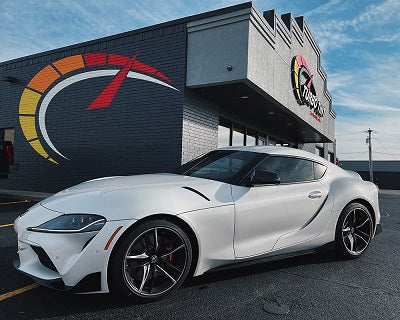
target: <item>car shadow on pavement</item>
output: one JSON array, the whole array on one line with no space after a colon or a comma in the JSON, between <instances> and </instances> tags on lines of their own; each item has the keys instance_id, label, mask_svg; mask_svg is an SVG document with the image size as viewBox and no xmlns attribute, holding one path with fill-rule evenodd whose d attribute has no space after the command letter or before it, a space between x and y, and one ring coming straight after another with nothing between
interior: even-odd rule
<instances>
[{"instance_id":1,"label":"car shadow on pavement","mask_svg":"<svg viewBox=\"0 0 400 320\"><path fill-rule=\"evenodd\" d=\"M137 314L148 314L152 310L169 307L181 303L182 296L193 295L194 292L206 288L213 283L232 280L244 277L281 270L302 265L319 264L341 261L331 252L312 254L270 262L266 262L227 270L211 272L196 278L189 278L178 291L166 299L146 304L140 304L124 298L110 294L77 295L65 292L61 292L43 287L37 288L25 293L0 302L0 312L5 319L31 319L53 317L79 317L95 313L97 318L104 314L109 314L109 312L118 312L118 310L129 310ZM26 279L20 279L27 283L33 283L27 276ZM16 272L15 277L26 277Z\"/></svg>"},{"instance_id":2,"label":"car shadow on pavement","mask_svg":"<svg viewBox=\"0 0 400 320\"><path fill-rule=\"evenodd\" d=\"M215 282L230 280L236 278L245 277L274 271L278 271L302 265L320 264L344 261L339 258L334 251L327 251L325 252L309 254L267 262L261 262L246 266L238 266L223 270L213 271L208 272L201 276L187 279L182 288L187 287L199 286Z\"/></svg>"}]
</instances>

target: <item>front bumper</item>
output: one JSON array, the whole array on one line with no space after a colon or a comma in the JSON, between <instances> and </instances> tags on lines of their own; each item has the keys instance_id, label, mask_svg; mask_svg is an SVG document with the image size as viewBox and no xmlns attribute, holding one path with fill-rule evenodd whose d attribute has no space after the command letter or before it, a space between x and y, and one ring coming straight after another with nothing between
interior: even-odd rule
<instances>
[{"instance_id":1,"label":"front bumper","mask_svg":"<svg viewBox=\"0 0 400 320\"><path fill-rule=\"evenodd\" d=\"M80 293L97 292L101 292L101 273L99 272L93 273L86 276L81 280L74 286L67 286L64 282L61 277L52 279L43 279L27 273L20 271L22 272L31 278L36 282L41 285L53 289L63 291L68 291L72 293ZM13 257L13 265L18 271L20 267L20 261L18 253Z\"/></svg>"},{"instance_id":2,"label":"front bumper","mask_svg":"<svg viewBox=\"0 0 400 320\"><path fill-rule=\"evenodd\" d=\"M108 292L107 273L108 261L113 248L118 239L128 227L132 225L136 220L130 220L108 221L100 231L93 232L64 234L58 233L48 233L28 231L28 227L38 225L37 220L32 218L33 215L40 217L54 214L45 211L49 210L39 206L17 219L14 226L18 235L18 252L14 260L14 265L16 269L27 275L40 284L58 290L77 292ZM109 247L105 248L112 234L121 227Z\"/></svg>"}]
</instances>

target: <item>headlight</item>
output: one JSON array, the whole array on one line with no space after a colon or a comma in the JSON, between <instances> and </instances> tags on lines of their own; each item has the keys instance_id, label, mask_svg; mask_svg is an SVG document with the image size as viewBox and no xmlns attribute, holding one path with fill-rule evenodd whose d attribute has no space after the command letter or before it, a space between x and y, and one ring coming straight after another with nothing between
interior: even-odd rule
<instances>
[{"instance_id":1,"label":"headlight","mask_svg":"<svg viewBox=\"0 0 400 320\"><path fill-rule=\"evenodd\" d=\"M35 227L30 227L26 230L39 232L62 233L73 233L88 232L99 231L103 227L107 220L103 217L98 215L80 214L72 214L68 215L63 215L48 221L40 225Z\"/></svg>"}]
</instances>

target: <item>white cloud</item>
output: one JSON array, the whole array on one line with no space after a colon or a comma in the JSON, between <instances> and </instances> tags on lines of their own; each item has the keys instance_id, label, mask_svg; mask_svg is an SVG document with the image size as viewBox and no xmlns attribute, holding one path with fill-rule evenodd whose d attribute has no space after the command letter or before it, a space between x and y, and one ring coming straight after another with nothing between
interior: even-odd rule
<instances>
[{"instance_id":1,"label":"white cloud","mask_svg":"<svg viewBox=\"0 0 400 320\"><path fill-rule=\"evenodd\" d=\"M399 126L400 116L398 113L390 113L350 117L345 117L338 115L336 123L336 132L339 132L336 136L337 146L337 155L340 160L368 160L368 146L366 143L367 132L368 128L373 129L372 140L373 160L400 160L400 146L398 142L400 138L400 130Z\"/></svg>"},{"instance_id":2,"label":"white cloud","mask_svg":"<svg viewBox=\"0 0 400 320\"><path fill-rule=\"evenodd\" d=\"M2 0L0 14L0 38L2 42L2 50L0 50L0 62L15 58L102 37L151 25L219 8L226 6L243 2L239 0L223 0L219 2L211 1L190 1L176 0L164 1L160 0L148 1L142 0L98 1L58 0L60 1L42 0L39 5L33 1L15 0Z\"/></svg>"},{"instance_id":3,"label":"white cloud","mask_svg":"<svg viewBox=\"0 0 400 320\"><path fill-rule=\"evenodd\" d=\"M360 95L353 95L343 92L336 92L336 98L335 105L344 107L356 110L367 112L377 112L375 111L383 112L387 111L398 112L400 113L400 107L396 107L388 105L370 103L361 98Z\"/></svg>"},{"instance_id":4,"label":"white cloud","mask_svg":"<svg viewBox=\"0 0 400 320\"><path fill-rule=\"evenodd\" d=\"M400 1L396 0L386 0L379 4L375 4L368 6L355 17L348 19L340 19L318 20L313 29L320 46L324 51L341 48L347 45L357 43L371 43L382 42L391 43L400 41L400 35L396 32L392 32L400 27ZM316 9L318 13L318 9L325 6L324 5ZM313 10L310 10L311 14L313 14ZM329 5L332 1L326 4Z\"/></svg>"},{"instance_id":5,"label":"white cloud","mask_svg":"<svg viewBox=\"0 0 400 320\"><path fill-rule=\"evenodd\" d=\"M368 156L367 147L365 143L366 131L369 127L375 131L374 135L378 140L372 144L375 152L373 156L375 160L400 160L400 105L400 91L398 85L400 78L398 71L400 67L400 63L397 58L397 54L389 55L375 55L371 54L366 54L360 62L365 68L331 74L328 81L334 78L332 92L333 100L333 107L343 107L336 120L335 128L337 143L337 152L340 159L366 160ZM368 61L375 61L375 63L367 64Z\"/></svg>"},{"instance_id":6,"label":"white cloud","mask_svg":"<svg viewBox=\"0 0 400 320\"><path fill-rule=\"evenodd\" d=\"M338 105L351 108L358 109L368 112L372 110L383 111L400 111L400 91L397 86L400 81L400 75L398 71L400 68L400 64L397 53L393 54L379 54L365 53L359 60L361 68L349 71L342 71L330 74L328 78L328 84L334 96L334 105Z\"/></svg>"},{"instance_id":7,"label":"white cloud","mask_svg":"<svg viewBox=\"0 0 400 320\"><path fill-rule=\"evenodd\" d=\"M302 14L306 17L309 17L313 15L324 14L326 14L326 12L333 8L336 9L338 8L338 4L341 3L341 0L330 0L329 2L317 7L311 10L304 12L304 14Z\"/></svg>"},{"instance_id":8,"label":"white cloud","mask_svg":"<svg viewBox=\"0 0 400 320\"><path fill-rule=\"evenodd\" d=\"M328 83L328 88L331 92L332 91L348 86L348 83L354 82L354 75L352 72L348 71L341 71L343 72L331 73L329 74Z\"/></svg>"},{"instance_id":9,"label":"white cloud","mask_svg":"<svg viewBox=\"0 0 400 320\"><path fill-rule=\"evenodd\" d=\"M400 15L400 1L396 0L386 0L379 4L375 4L368 6L364 12L363 12L357 17L349 22L350 25L356 28L360 29L365 28L369 28L370 25L375 26L385 24L389 22L395 21L399 21Z\"/></svg>"}]
</instances>

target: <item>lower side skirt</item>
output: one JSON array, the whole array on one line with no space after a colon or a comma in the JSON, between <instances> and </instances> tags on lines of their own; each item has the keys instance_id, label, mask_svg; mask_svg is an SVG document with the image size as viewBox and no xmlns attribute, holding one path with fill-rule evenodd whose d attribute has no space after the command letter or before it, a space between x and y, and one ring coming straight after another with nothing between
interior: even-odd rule
<instances>
[{"instance_id":1,"label":"lower side skirt","mask_svg":"<svg viewBox=\"0 0 400 320\"><path fill-rule=\"evenodd\" d=\"M245 259L242 261L236 262L211 269L205 272L206 273L236 268L240 267L249 266L261 263L270 262L299 256L328 251L335 249L336 245L334 241L332 241L318 248L306 250L290 253L280 254L272 256L264 257L256 257Z\"/></svg>"}]
</instances>

